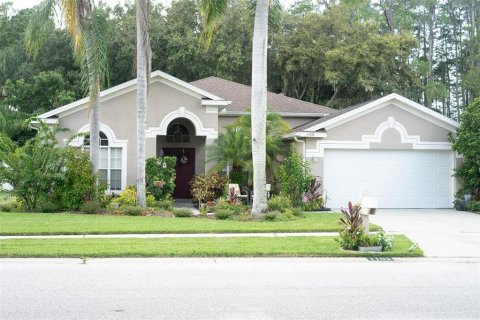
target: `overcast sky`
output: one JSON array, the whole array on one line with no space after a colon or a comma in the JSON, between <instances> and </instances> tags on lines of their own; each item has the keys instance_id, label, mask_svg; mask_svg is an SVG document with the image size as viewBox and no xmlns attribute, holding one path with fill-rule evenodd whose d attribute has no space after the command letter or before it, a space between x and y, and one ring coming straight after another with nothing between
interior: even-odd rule
<instances>
[{"instance_id":1,"label":"overcast sky","mask_svg":"<svg viewBox=\"0 0 480 320\"><path fill-rule=\"evenodd\" d=\"M31 7L42 1L40 0L13 0L14 8L18 10L18 9L22 9L26 8ZM118 3L132 2L135 0L104 0L102 1L111 5L114 5ZM296 0L283 0L284 6L289 7ZM159 3L159 2L167 4L171 2L173 0L150 0L153 2ZM9 1L13 1L11 0L0 0L0 3ZM100 0L96 0L97 3Z\"/></svg>"}]
</instances>

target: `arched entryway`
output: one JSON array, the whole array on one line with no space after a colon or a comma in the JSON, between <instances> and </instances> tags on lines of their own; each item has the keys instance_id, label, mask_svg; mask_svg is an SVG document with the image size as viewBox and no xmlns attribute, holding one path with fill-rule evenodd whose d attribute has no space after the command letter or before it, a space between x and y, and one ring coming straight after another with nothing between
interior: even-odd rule
<instances>
[{"instance_id":1,"label":"arched entryway","mask_svg":"<svg viewBox=\"0 0 480 320\"><path fill-rule=\"evenodd\" d=\"M196 173L203 173L205 169L205 137L196 135L195 125L188 119L184 118L176 118L169 123L166 131L166 135L161 135L157 136L157 156L173 156L177 157L175 188L173 194L173 199L191 199L190 182Z\"/></svg>"}]
</instances>

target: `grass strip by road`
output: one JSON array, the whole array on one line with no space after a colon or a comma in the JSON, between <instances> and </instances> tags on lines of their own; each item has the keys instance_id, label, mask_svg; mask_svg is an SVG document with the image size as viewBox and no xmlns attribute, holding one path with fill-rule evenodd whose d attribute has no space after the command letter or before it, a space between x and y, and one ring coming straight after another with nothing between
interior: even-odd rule
<instances>
[{"instance_id":1,"label":"grass strip by road","mask_svg":"<svg viewBox=\"0 0 480 320\"><path fill-rule=\"evenodd\" d=\"M337 213L307 213L304 218L288 221L251 221L221 220L197 218L142 217L130 216L96 215L69 213L26 213L0 212L0 235L57 235L62 234L66 235L77 234L129 234L168 233L248 233L271 232L335 232L339 230L338 220L341 215ZM371 225L370 230L374 231L381 229L375 225Z\"/></svg>"},{"instance_id":2,"label":"grass strip by road","mask_svg":"<svg viewBox=\"0 0 480 320\"><path fill-rule=\"evenodd\" d=\"M378 256L401 257L416 257L423 256L423 252L418 247L409 253L409 249L413 245L412 241L403 235L395 235L393 250L377 254L368 254L351 251L345 251L339 248L339 244L333 239L336 237L273 237L269 238L259 237L233 238L156 238L152 239L138 238L92 238L70 239L16 239L0 240L0 257L46 257L50 258L71 257L90 257L94 258L107 257L345 257Z\"/></svg>"}]
</instances>

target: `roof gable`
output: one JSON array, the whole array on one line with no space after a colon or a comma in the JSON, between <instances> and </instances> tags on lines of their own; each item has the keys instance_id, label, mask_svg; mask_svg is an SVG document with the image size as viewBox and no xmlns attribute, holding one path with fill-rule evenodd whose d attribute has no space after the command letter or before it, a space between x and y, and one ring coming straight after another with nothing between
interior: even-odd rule
<instances>
[{"instance_id":1,"label":"roof gable","mask_svg":"<svg viewBox=\"0 0 480 320\"><path fill-rule=\"evenodd\" d=\"M219 105L228 105L230 102L223 99L211 93L165 73L157 70L151 73L150 83L160 82L185 93L196 97L200 99L212 101L212 104ZM119 96L123 94L127 93L136 89L137 79L134 79L126 82L100 92L100 98L102 102ZM61 115L63 113L70 112L86 108L90 98L86 97L45 113L38 116L39 119L45 119Z\"/></svg>"},{"instance_id":2,"label":"roof gable","mask_svg":"<svg viewBox=\"0 0 480 320\"><path fill-rule=\"evenodd\" d=\"M455 121L398 94L393 93L375 100L363 103L344 109L338 111L330 115L294 129L295 132L314 132L323 129L327 130L384 107L392 104L424 119L451 131L455 131L459 124Z\"/></svg>"}]
</instances>

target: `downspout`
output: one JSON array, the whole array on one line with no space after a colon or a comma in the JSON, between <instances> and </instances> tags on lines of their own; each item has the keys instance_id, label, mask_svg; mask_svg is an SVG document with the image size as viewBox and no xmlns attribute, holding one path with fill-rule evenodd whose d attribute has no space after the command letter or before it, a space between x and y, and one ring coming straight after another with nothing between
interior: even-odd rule
<instances>
[{"instance_id":1,"label":"downspout","mask_svg":"<svg viewBox=\"0 0 480 320\"><path fill-rule=\"evenodd\" d=\"M301 143L303 146L302 151L303 149L302 153L304 161L306 161L306 142L302 140L298 139L298 137L296 136L294 136L294 140L297 142Z\"/></svg>"}]
</instances>

